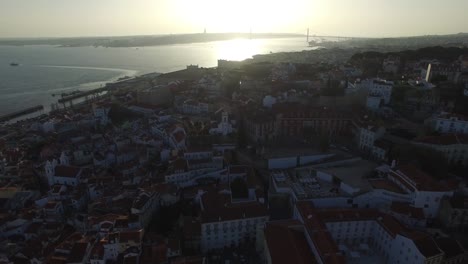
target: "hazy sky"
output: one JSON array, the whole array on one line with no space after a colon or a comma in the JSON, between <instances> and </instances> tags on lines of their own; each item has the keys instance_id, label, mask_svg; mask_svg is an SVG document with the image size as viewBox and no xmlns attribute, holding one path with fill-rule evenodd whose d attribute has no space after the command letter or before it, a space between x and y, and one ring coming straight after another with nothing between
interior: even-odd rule
<instances>
[{"instance_id":1,"label":"hazy sky","mask_svg":"<svg viewBox=\"0 0 468 264\"><path fill-rule=\"evenodd\" d=\"M251 27L253 32L274 32L305 33L308 27L317 34L356 36L400 36L468 32L468 0L284 0L280 1L274 0L0 0L0 37L45 37L154 34L181 33L201 33L206 26L207 32L248 32Z\"/></svg>"}]
</instances>

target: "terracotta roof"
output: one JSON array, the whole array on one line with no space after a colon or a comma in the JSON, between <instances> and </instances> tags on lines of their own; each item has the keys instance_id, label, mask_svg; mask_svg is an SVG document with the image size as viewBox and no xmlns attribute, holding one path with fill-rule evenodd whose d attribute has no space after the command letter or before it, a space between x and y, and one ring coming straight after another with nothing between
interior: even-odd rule
<instances>
[{"instance_id":1,"label":"terracotta roof","mask_svg":"<svg viewBox=\"0 0 468 264\"><path fill-rule=\"evenodd\" d=\"M88 219L88 224L91 226L98 224L105 221L113 222L117 220L116 219L120 217L122 215L114 214L105 214L107 215L93 216L89 216Z\"/></svg>"},{"instance_id":2,"label":"terracotta roof","mask_svg":"<svg viewBox=\"0 0 468 264\"><path fill-rule=\"evenodd\" d=\"M340 264L345 263L345 257L341 253L326 226L314 209L312 203L308 202L298 202L296 205L304 221L308 236L310 237L314 244L317 249L318 253L321 258L323 263L330 264Z\"/></svg>"},{"instance_id":3,"label":"terracotta roof","mask_svg":"<svg viewBox=\"0 0 468 264\"><path fill-rule=\"evenodd\" d=\"M271 260L273 264L284 264L295 263L302 264L317 263L305 236L304 231L303 224L296 220L286 220L284 221L280 221L268 222L265 229L265 237Z\"/></svg>"},{"instance_id":4,"label":"terracotta roof","mask_svg":"<svg viewBox=\"0 0 468 264\"><path fill-rule=\"evenodd\" d=\"M123 262L123 264L136 264L140 263L138 261L138 256L132 255L130 256L125 256Z\"/></svg>"},{"instance_id":5,"label":"terracotta roof","mask_svg":"<svg viewBox=\"0 0 468 264\"><path fill-rule=\"evenodd\" d=\"M100 241L98 242L97 242L91 250L90 260L91 259L103 259L104 257L104 243Z\"/></svg>"},{"instance_id":6,"label":"terracotta roof","mask_svg":"<svg viewBox=\"0 0 468 264\"><path fill-rule=\"evenodd\" d=\"M27 234L38 234L39 229L44 225L40 222L35 222L31 224L26 228L26 229L24 233Z\"/></svg>"},{"instance_id":7,"label":"terracotta roof","mask_svg":"<svg viewBox=\"0 0 468 264\"><path fill-rule=\"evenodd\" d=\"M391 146L392 143L390 141L383 139L379 139L374 142L374 146L385 150L389 150Z\"/></svg>"},{"instance_id":8,"label":"terracotta roof","mask_svg":"<svg viewBox=\"0 0 468 264\"><path fill-rule=\"evenodd\" d=\"M76 242L73 246L73 247L68 257L68 262L77 263L78 263L82 262L84 257L85 257L88 246L89 245L88 242Z\"/></svg>"},{"instance_id":9,"label":"terracotta roof","mask_svg":"<svg viewBox=\"0 0 468 264\"><path fill-rule=\"evenodd\" d=\"M125 243L131 241L135 242L136 243L140 243L142 239L143 235L143 230L131 230L129 231L121 231L119 234L119 242L121 243Z\"/></svg>"},{"instance_id":10,"label":"terracotta roof","mask_svg":"<svg viewBox=\"0 0 468 264\"><path fill-rule=\"evenodd\" d=\"M62 177L72 178L76 178L81 170L81 168L77 167L67 166L59 165L55 167L55 176Z\"/></svg>"},{"instance_id":11,"label":"terracotta roof","mask_svg":"<svg viewBox=\"0 0 468 264\"><path fill-rule=\"evenodd\" d=\"M200 220L194 218L189 216L184 216L184 221L183 230L185 238L195 237L199 237L201 234L201 224Z\"/></svg>"},{"instance_id":12,"label":"terracotta roof","mask_svg":"<svg viewBox=\"0 0 468 264\"><path fill-rule=\"evenodd\" d=\"M179 158L173 162L172 165L175 171L186 171L188 167L187 160L186 160L182 158Z\"/></svg>"},{"instance_id":13,"label":"terracotta roof","mask_svg":"<svg viewBox=\"0 0 468 264\"><path fill-rule=\"evenodd\" d=\"M151 197L151 194L145 192L141 192L138 196L133 202L132 208L139 209L139 210L143 208L144 205L148 202Z\"/></svg>"},{"instance_id":14,"label":"terracotta roof","mask_svg":"<svg viewBox=\"0 0 468 264\"><path fill-rule=\"evenodd\" d=\"M427 257L435 256L442 253L430 236L420 232L408 229L405 227L393 217L387 214L382 213L374 209L348 209L315 209L311 202L298 202L296 205L301 215L309 235L316 246L320 256L328 256L328 258L323 258L324 263L344 263L331 261L344 261L339 251L335 242L332 238L326 227L325 222L330 222L337 221L341 222L346 221L358 221L373 220L380 224L388 233L394 237L398 234L406 237L412 240L422 254Z\"/></svg>"},{"instance_id":15,"label":"terracotta roof","mask_svg":"<svg viewBox=\"0 0 468 264\"><path fill-rule=\"evenodd\" d=\"M335 109L328 107L318 107L304 106L296 104L288 103L278 104L273 105L273 111L277 114L282 114L282 118L299 118L310 119L317 118L346 119L350 119L353 115L348 111L343 111Z\"/></svg>"},{"instance_id":16,"label":"terracotta roof","mask_svg":"<svg viewBox=\"0 0 468 264\"><path fill-rule=\"evenodd\" d=\"M422 208L416 208L407 203L399 202L392 202L390 209L392 211L399 214L411 217L411 218L420 219L425 219L424 213Z\"/></svg>"},{"instance_id":17,"label":"terracotta roof","mask_svg":"<svg viewBox=\"0 0 468 264\"><path fill-rule=\"evenodd\" d=\"M205 263L204 258L205 257L199 256L191 256L187 257L186 256L182 257L178 257L172 260L171 261L172 264L201 264Z\"/></svg>"},{"instance_id":18,"label":"terracotta roof","mask_svg":"<svg viewBox=\"0 0 468 264\"><path fill-rule=\"evenodd\" d=\"M249 218L267 216L268 214L266 207L262 204L256 201L248 202L244 202L239 204L235 204L231 203L231 199L229 194L222 194L215 190L210 190L202 195L202 200L204 209L201 213L202 224L203 223L232 220L236 219Z\"/></svg>"},{"instance_id":19,"label":"terracotta roof","mask_svg":"<svg viewBox=\"0 0 468 264\"><path fill-rule=\"evenodd\" d=\"M58 204L62 202L52 201L48 201L44 208L47 209L55 209Z\"/></svg>"},{"instance_id":20,"label":"terracotta roof","mask_svg":"<svg viewBox=\"0 0 468 264\"><path fill-rule=\"evenodd\" d=\"M179 131L177 132L172 135L177 142L178 143L179 143L184 140L186 136L184 132L183 131Z\"/></svg>"},{"instance_id":21,"label":"terracotta roof","mask_svg":"<svg viewBox=\"0 0 468 264\"><path fill-rule=\"evenodd\" d=\"M406 194L406 192L396 184L393 182L387 179L371 179L373 180L369 180L369 182L374 189L382 189L393 192L398 193Z\"/></svg>"},{"instance_id":22,"label":"terracotta roof","mask_svg":"<svg viewBox=\"0 0 468 264\"><path fill-rule=\"evenodd\" d=\"M449 237L442 237L435 239L435 241L437 245L445 254L444 258L447 259L453 258L459 256L463 254L466 254L466 251L464 249L457 240L454 239Z\"/></svg>"},{"instance_id":23,"label":"terracotta roof","mask_svg":"<svg viewBox=\"0 0 468 264\"><path fill-rule=\"evenodd\" d=\"M438 191L442 192L452 190L445 184L440 182L436 182L433 178L414 166L412 165L403 165L396 168L396 174L394 169L391 172L393 176L397 175L397 179L404 184L408 184L398 173L398 172L410 179L418 190L431 191Z\"/></svg>"},{"instance_id":24,"label":"terracotta roof","mask_svg":"<svg viewBox=\"0 0 468 264\"><path fill-rule=\"evenodd\" d=\"M443 253L439 248L433 239L427 235L426 235L422 233L413 233L411 239L412 237L413 241L420 252L427 258L435 256Z\"/></svg>"},{"instance_id":25,"label":"terracotta roof","mask_svg":"<svg viewBox=\"0 0 468 264\"><path fill-rule=\"evenodd\" d=\"M433 136L429 136L417 139L415 139L415 142L426 144L439 145L447 145L464 144L468 144L468 135L464 134L445 134L447 135Z\"/></svg>"}]
</instances>

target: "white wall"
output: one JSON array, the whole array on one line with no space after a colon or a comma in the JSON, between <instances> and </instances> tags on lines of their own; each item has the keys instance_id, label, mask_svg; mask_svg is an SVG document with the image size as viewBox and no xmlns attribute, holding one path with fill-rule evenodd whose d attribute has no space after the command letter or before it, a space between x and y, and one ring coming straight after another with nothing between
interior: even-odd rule
<instances>
[{"instance_id":1,"label":"white wall","mask_svg":"<svg viewBox=\"0 0 468 264\"><path fill-rule=\"evenodd\" d=\"M335 154L320 154L322 155L318 155L300 156L299 159L299 165L305 165L312 162L316 162L327 158L333 157Z\"/></svg>"},{"instance_id":2,"label":"white wall","mask_svg":"<svg viewBox=\"0 0 468 264\"><path fill-rule=\"evenodd\" d=\"M273 158L268 160L268 168L271 169L283 169L292 168L297 166L297 157L295 156L293 157L277 158Z\"/></svg>"}]
</instances>

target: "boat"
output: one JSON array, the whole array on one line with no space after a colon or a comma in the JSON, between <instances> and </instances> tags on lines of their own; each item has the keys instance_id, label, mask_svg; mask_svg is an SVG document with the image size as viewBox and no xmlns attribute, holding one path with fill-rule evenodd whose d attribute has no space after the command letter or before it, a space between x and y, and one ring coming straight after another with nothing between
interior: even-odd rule
<instances>
[{"instance_id":1,"label":"boat","mask_svg":"<svg viewBox=\"0 0 468 264\"><path fill-rule=\"evenodd\" d=\"M11 64L10 62L10 66L19 66L19 63L12 62Z\"/></svg>"}]
</instances>

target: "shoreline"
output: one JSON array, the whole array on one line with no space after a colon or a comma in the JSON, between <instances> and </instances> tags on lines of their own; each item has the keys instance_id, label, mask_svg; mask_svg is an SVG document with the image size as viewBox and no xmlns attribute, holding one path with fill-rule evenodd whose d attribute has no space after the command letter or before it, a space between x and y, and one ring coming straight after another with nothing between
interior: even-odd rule
<instances>
[{"instance_id":1,"label":"shoreline","mask_svg":"<svg viewBox=\"0 0 468 264\"><path fill-rule=\"evenodd\" d=\"M47 94L48 100L34 102L30 104L24 104L21 109L15 109L0 111L0 115L6 115L26 109L35 105L41 105L44 107L43 112L47 113L52 111L51 104L58 104L58 99L60 99L62 93L67 93L77 91L85 92L103 87L109 83L114 83L118 82L120 78L127 77L133 78L143 75L137 70L110 68L98 67L76 66L48 65L30 65L32 66L52 68L73 69L81 69L101 71L111 71L116 73L113 77L98 81L79 83L74 85L57 88L45 91L32 91L20 93L14 93L6 94L5 96L14 98L19 97L34 97L35 94Z\"/></svg>"}]
</instances>

